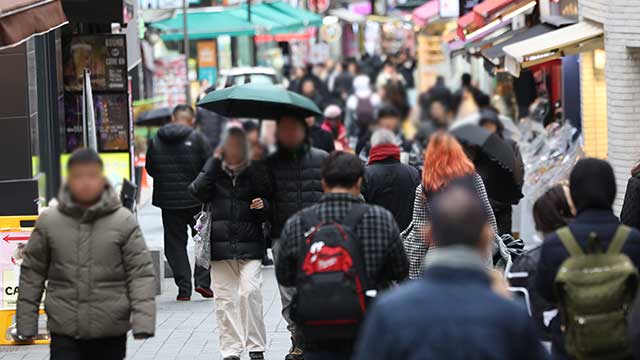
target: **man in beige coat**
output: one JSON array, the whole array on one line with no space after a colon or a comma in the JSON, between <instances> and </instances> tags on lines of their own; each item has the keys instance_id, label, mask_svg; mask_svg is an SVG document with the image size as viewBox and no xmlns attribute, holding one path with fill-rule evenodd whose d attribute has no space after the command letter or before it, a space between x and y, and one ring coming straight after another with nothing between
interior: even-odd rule
<instances>
[{"instance_id":1,"label":"man in beige coat","mask_svg":"<svg viewBox=\"0 0 640 360\"><path fill-rule=\"evenodd\" d=\"M73 153L68 162L68 178L60 194L58 206L42 213L26 246L20 277L20 290L17 308L17 334L20 339L28 340L37 334L39 305L46 285L45 309L48 319L48 328L51 334L51 359L79 360L90 359L120 360L125 358L127 332L131 329L135 338L142 339L153 336L155 331L154 271L151 258L134 215L122 206L115 191L102 174L103 164L97 153L88 149L80 149Z\"/></svg>"}]
</instances>

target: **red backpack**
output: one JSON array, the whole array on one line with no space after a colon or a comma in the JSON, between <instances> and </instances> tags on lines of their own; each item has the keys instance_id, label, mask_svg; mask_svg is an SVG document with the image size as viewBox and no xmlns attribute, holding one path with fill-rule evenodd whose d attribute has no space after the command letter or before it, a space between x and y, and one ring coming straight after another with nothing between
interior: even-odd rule
<instances>
[{"instance_id":1,"label":"red backpack","mask_svg":"<svg viewBox=\"0 0 640 360\"><path fill-rule=\"evenodd\" d=\"M366 301L365 292L369 288L362 253L362 245L354 232L355 228L370 207L364 204L354 204L347 215L340 223L319 221L313 210L305 210L301 215L304 227L309 230L305 233L306 241L306 250L301 261L302 266L297 282L297 293L295 303L295 320L301 328L306 340L315 342L323 341L355 339L366 310Z\"/></svg>"}]
</instances>

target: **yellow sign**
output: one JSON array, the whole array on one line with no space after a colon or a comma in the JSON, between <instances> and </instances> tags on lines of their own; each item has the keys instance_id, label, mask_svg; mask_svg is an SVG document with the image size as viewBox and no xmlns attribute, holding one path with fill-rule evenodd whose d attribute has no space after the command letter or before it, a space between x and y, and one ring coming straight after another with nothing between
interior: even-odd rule
<instances>
[{"instance_id":1,"label":"yellow sign","mask_svg":"<svg viewBox=\"0 0 640 360\"><path fill-rule=\"evenodd\" d=\"M130 158L129 153L99 153L104 163L104 173L108 179L115 188L119 188L123 178L131 181L130 172ZM61 154L60 158L61 170L61 175L64 180L67 175L66 165L71 154Z\"/></svg>"}]
</instances>

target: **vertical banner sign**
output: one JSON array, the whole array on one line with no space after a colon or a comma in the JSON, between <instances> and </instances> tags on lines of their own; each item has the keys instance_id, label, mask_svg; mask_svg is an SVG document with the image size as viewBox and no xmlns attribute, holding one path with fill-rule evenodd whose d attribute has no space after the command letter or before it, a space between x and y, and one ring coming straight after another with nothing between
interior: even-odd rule
<instances>
[{"instance_id":1,"label":"vertical banner sign","mask_svg":"<svg viewBox=\"0 0 640 360\"><path fill-rule=\"evenodd\" d=\"M199 82L206 80L212 85L215 85L217 77L217 45L216 40L207 40L205 41L199 41L197 44L198 77Z\"/></svg>"}]
</instances>

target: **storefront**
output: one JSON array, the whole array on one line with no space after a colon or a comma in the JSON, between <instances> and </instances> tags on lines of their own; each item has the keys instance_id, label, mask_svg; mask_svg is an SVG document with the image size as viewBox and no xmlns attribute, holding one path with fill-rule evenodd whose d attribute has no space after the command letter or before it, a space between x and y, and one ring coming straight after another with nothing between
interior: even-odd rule
<instances>
[{"instance_id":1,"label":"storefront","mask_svg":"<svg viewBox=\"0 0 640 360\"><path fill-rule=\"evenodd\" d=\"M68 23L60 1L32 1L4 2L0 4L0 75L3 87L0 111L0 132L2 136L0 143L0 163L2 167L0 174L0 216L23 215L37 215L39 198L49 199L57 189L56 145L59 140L56 120L61 110L60 85L57 80L60 68L57 60L60 49L60 28Z\"/></svg>"},{"instance_id":2,"label":"storefront","mask_svg":"<svg viewBox=\"0 0 640 360\"><path fill-rule=\"evenodd\" d=\"M587 156L607 158L607 120L606 107L607 101L604 71L605 64L604 43L604 31L601 25L588 21L584 21L504 47L505 56L505 68L515 76L519 76L523 69L544 65L554 61L560 63L566 58L580 53L580 88L575 90L580 92L581 116L581 125L584 138L584 149Z\"/></svg>"}]
</instances>

